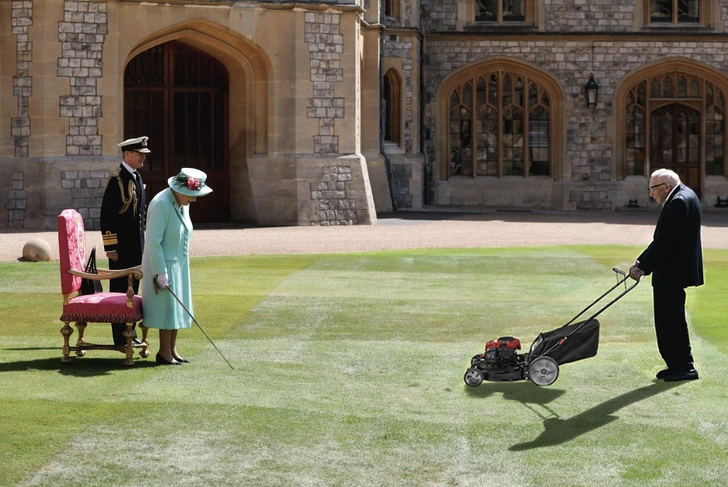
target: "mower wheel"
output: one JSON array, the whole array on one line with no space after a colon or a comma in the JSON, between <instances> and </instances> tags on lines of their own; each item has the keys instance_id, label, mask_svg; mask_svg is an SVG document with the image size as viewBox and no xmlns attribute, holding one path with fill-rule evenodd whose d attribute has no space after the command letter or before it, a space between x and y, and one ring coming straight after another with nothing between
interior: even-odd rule
<instances>
[{"instance_id":1,"label":"mower wheel","mask_svg":"<svg viewBox=\"0 0 728 487\"><path fill-rule=\"evenodd\" d=\"M528 377L531 382L538 386L548 386L554 383L557 379L559 375L559 367L557 362L552 357L546 356L536 358L528 367Z\"/></svg>"},{"instance_id":2,"label":"mower wheel","mask_svg":"<svg viewBox=\"0 0 728 487\"><path fill-rule=\"evenodd\" d=\"M484 381L483 376L479 369L473 368L469 368L466 372L464 376L464 380L466 384L471 387L477 387Z\"/></svg>"}]
</instances>

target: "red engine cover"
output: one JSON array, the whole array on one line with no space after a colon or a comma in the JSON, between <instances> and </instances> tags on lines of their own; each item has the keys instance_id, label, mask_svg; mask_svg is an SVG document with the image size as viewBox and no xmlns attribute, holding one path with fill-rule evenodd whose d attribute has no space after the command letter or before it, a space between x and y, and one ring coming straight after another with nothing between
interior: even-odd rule
<instances>
[{"instance_id":1,"label":"red engine cover","mask_svg":"<svg viewBox=\"0 0 728 487\"><path fill-rule=\"evenodd\" d=\"M499 349L515 349L520 350L521 348L520 340L516 338L512 337L501 337L501 338L487 342L484 350Z\"/></svg>"}]
</instances>

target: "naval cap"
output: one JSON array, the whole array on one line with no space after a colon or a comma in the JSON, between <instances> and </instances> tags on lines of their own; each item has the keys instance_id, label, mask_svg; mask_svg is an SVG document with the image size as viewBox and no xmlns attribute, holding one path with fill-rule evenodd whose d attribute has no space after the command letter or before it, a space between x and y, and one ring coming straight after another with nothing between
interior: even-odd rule
<instances>
[{"instance_id":1,"label":"naval cap","mask_svg":"<svg viewBox=\"0 0 728 487\"><path fill-rule=\"evenodd\" d=\"M138 138L128 139L118 144L118 146L122 151L134 151L142 153L152 153L147 147L148 136L143 136Z\"/></svg>"}]
</instances>

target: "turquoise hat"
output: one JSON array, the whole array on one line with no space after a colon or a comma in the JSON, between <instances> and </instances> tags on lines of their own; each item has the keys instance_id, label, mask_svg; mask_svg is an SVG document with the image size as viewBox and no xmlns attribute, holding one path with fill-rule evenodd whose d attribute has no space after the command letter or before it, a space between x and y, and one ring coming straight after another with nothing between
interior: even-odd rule
<instances>
[{"instance_id":1,"label":"turquoise hat","mask_svg":"<svg viewBox=\"0 0 728 487\"><path fill-rule=\"evenodd\" d=\"M192 168L182 168L180 173L176 176L172 177L168 179L168 185L175 191L184 195L197 197L206 195L214 191L206 183L207 175L203 171Z\"/></svg>"}]
</instances>

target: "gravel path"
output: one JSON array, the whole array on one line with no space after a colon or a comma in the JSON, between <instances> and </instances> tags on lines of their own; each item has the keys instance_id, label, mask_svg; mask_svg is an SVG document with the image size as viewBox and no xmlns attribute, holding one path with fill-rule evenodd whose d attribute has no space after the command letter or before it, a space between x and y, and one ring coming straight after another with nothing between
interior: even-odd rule
<instances>
[{"instance_id":1,"label":"gravel path","mask_svg":"<svg viewBox=\"0 0 728 487\"><path fill-rule=\"evenodd\" d=\"M619 244L645 246L650 243L657 218L657 212L592 213L576 212L520 212L494 211L489 213L417 212L399 212L380 216L377 224L372 226L314 227L225 227L203 224L196 225L191 246L191 256L359 252L400 249L595 244ZM50 244L53 261L58 259L57 232L34 232L16 233L6 230L0 233L0 262L16 261L22 257L23 245L32 238L42 238ZM728 249L728 215L721 213L705 213L702 234L704 248ZM87 245L102 248L101 235L98 231L87 232Z\"/></svg>"}]
</instances>

